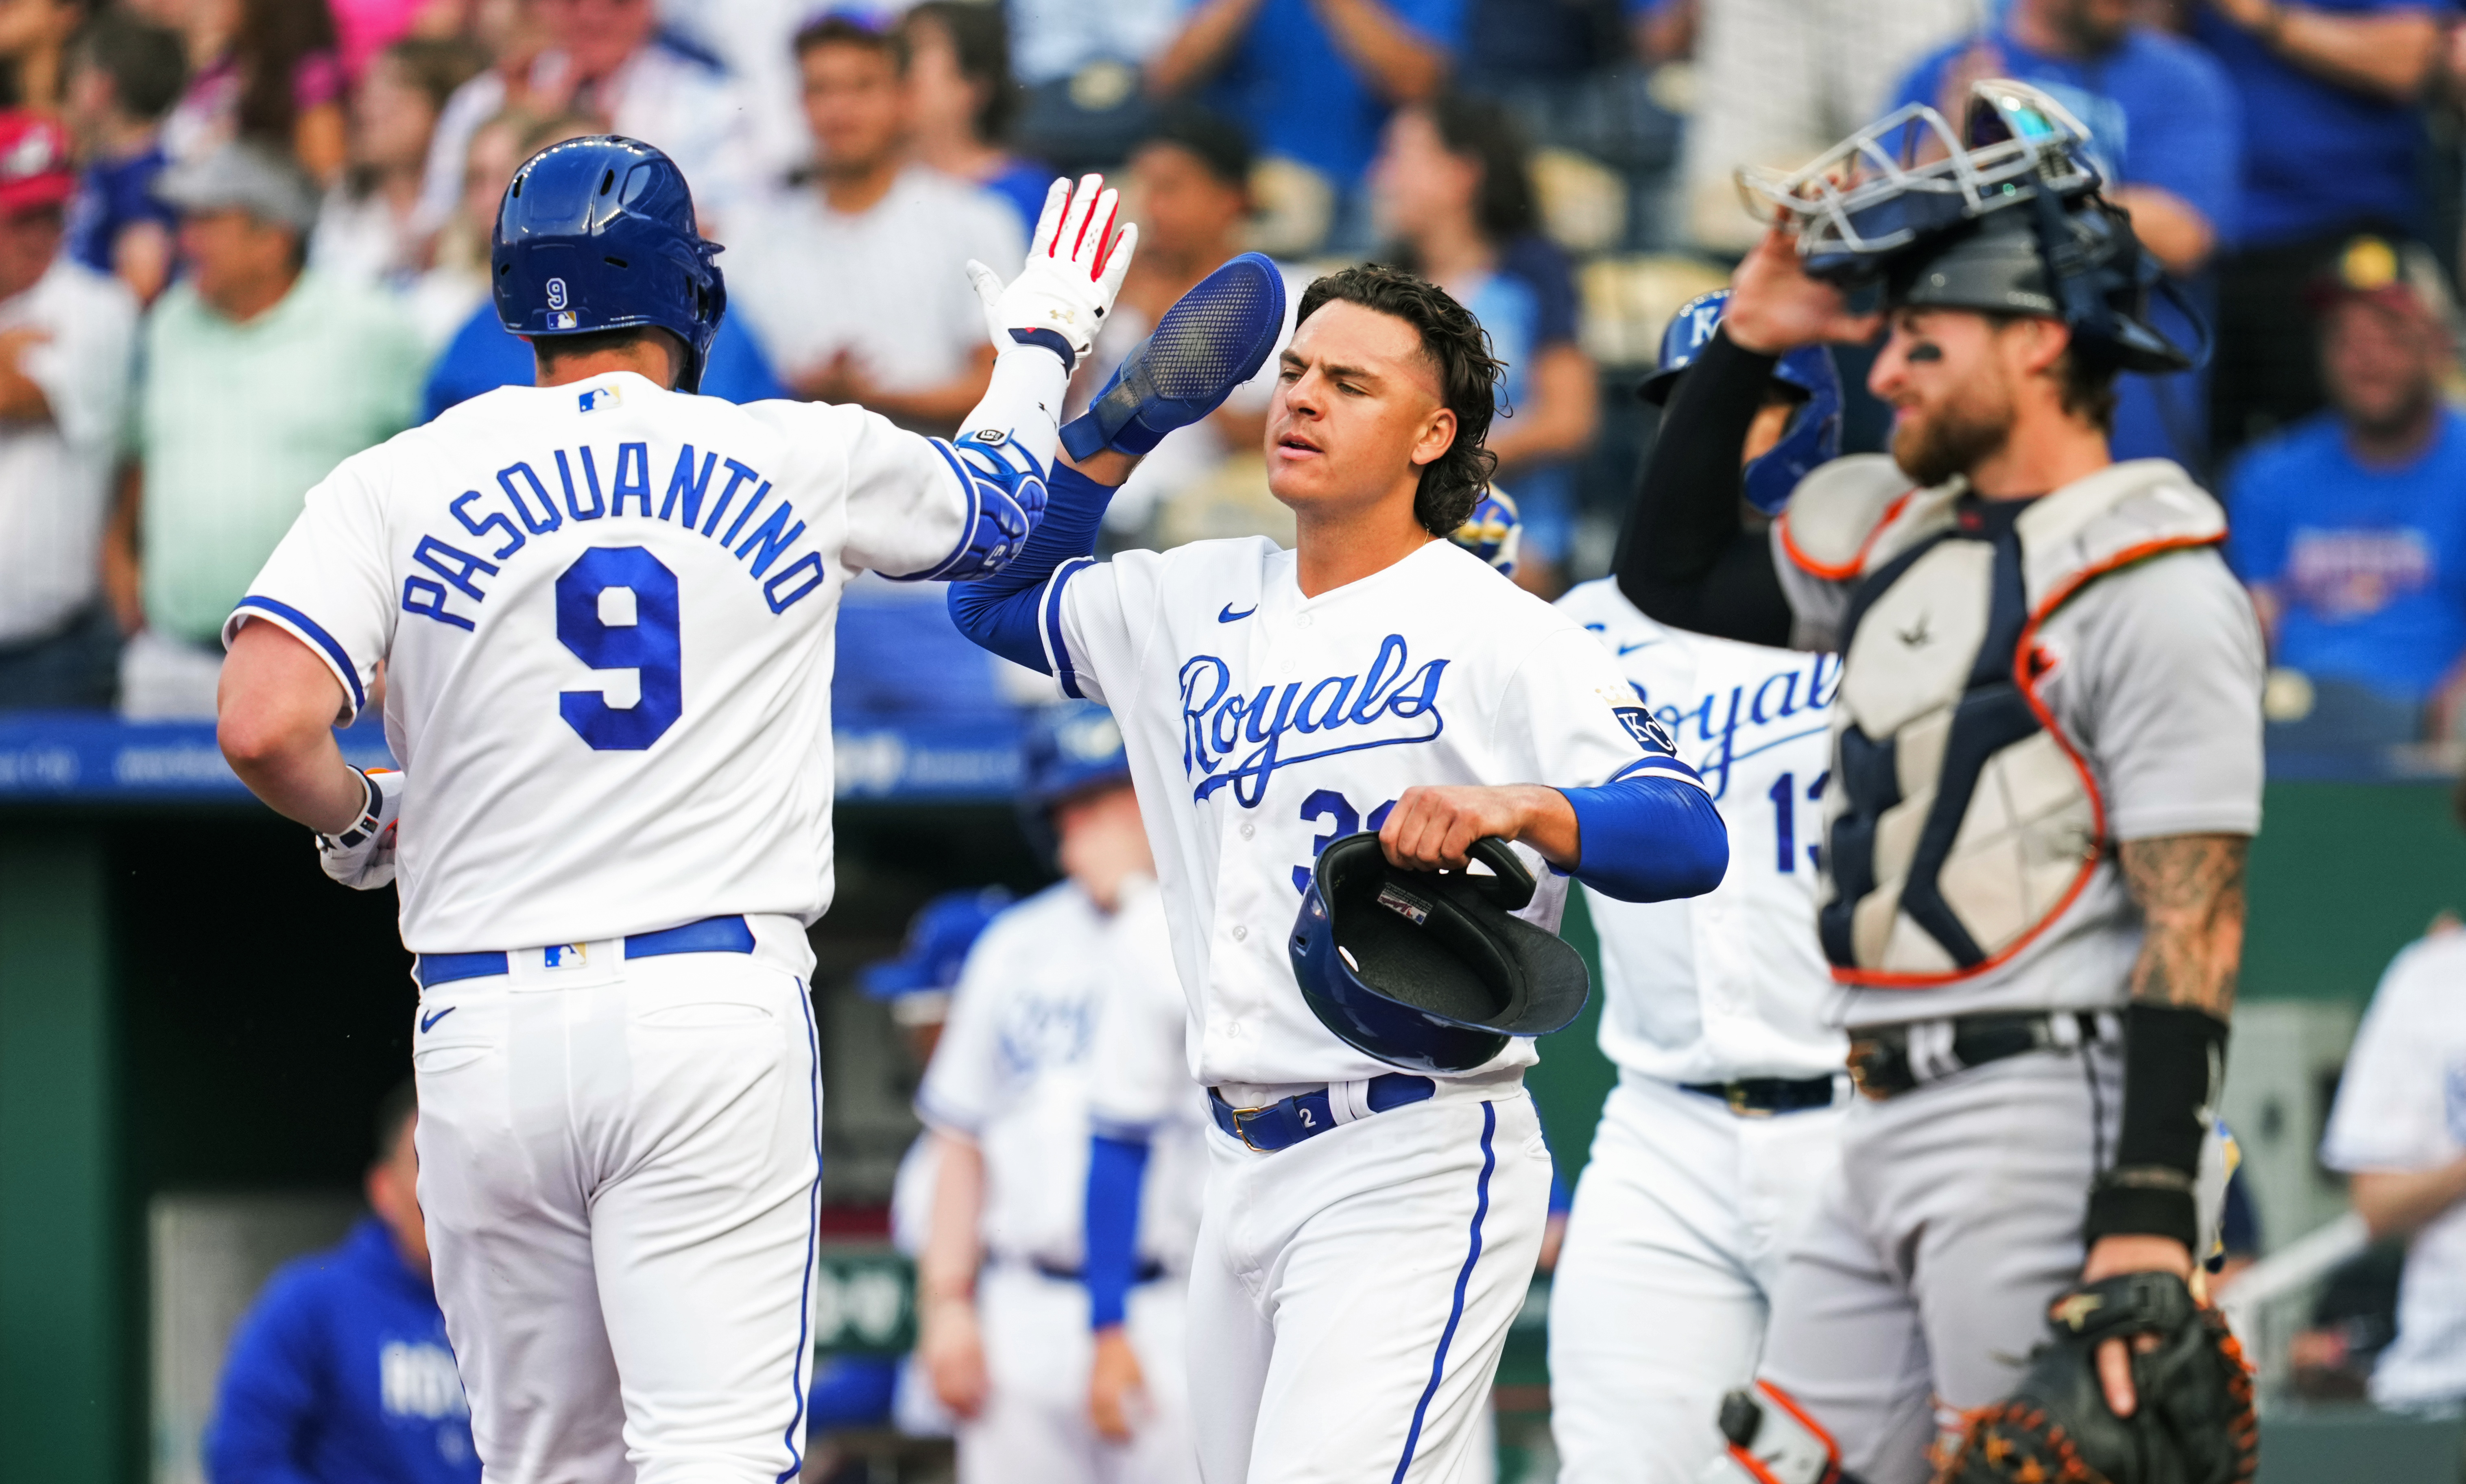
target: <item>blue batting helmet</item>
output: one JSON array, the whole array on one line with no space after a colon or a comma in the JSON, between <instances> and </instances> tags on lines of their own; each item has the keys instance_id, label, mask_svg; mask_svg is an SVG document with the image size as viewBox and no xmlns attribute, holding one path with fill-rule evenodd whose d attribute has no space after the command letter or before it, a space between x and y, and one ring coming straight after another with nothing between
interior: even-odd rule
<instances>
[{"instance_id":1,"label":"blue batting helmet","mask_svg":"<svg viewBox=\"0 0 2466 1484\"><path fill-rule=\"evenodd\" d=\"M1806 399L1775 447L1745 466L1743 477L1746 498L1766 515L1778 514L1798 483L1814 468L1841 454L1844 394L1837 367L1827 346L1807 344L1786 353L1776 365L1773 379L1805 391ZM1729 301L1730 291L1725 288L1702 295L1679 308L1665 331L1658 367L1640 387L1638 395L1656 406L1665 403L1680 374L1701 355Z\"/></svg>"},{"instance_id":2,"label":"blue batting helmet","mask_svg":"<svg viewBox=\"0 0 2466 1484\"><path fill-rule=\"evenodd\" d=\"M688 184L675 164L662 151L618 135L563 141L531 157L516 172L503 199L492 236L491 268L494 301L505 329L528 340L640 327L663 328L682 339L687 351L678 389L695 392L727 299L722 276L713 259L721 248L699 236Z\"/></svg>"},{"instance_id":3,"label":"blue batting helmet","mask_svg":"<svg viewBox=\"0 0 2466 1484\"><path fill-rule=\"evenodd\" d=\"M1376 833L1364 832L1333 842L1320 853L1288 948L1301 995L1323 1025L1348 1045L1392 1065L1421 1072L1460 1073L1484 1065L1504 1050L1510 1037L1545 1034L1562 1029L1580 1013L1589 993L1587 973L1578 952L1555 936L1511 914L1528 905L1536 888L1533 877L1502 839L1483 838L1470 851L1493 875L1442 874L1399 869L1388 864Z\"/></svg>"},{"instance_id":4,"label":"blue batting helmet","mask_svg":"<svg viewBox=\"0 0 2466 1484\"><path fill-rule=\"evenodd\" d=\"M929 900L912 918L899 956L866 964L859 973L859 984L865 997L888 1001L927 991L949 991L954 988L969 950L991 920L1012 902L1011 893L999 886L947 892Z\"/></svg>"},{"instance_id":5,"label":"blue batting helmet","mask_svg":"<svg viewBox=\"0 0 2466 1484\"><path fill-rule=\"evenodd\" d=\"M1463 524L1450 534L1450 540L1492 566L1500 575L1513 577L1517 562L1521 532L1519 509L1511 496L1494 485L1485 488L1480 498Z\"/></svg>"}]
</instances>

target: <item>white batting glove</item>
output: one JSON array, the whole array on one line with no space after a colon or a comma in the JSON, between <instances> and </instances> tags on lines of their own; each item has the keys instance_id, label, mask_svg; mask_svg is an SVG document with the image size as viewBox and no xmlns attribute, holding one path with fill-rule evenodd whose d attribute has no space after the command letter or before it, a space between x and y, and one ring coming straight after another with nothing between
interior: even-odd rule
<instances>
[{"instance_id":1,"label":"white batting glove","mask_svg":"<svg viewBox=\"0 0 2466 1484\"><path fill-rule=\"evenodd\" d=\"M359 772L367 789L367 800L360 818L338 834L315 836L322 868L330 878L356 890L373 890L392 882L395 876L397 817L406 776L393 769L353 770Z\"/></svg>"},{"instance_id":2,"label":"white batting glove","mask_svg":"<svg viewBox=\"0 0 2466 1484\"><path fill-rule=\"evenodd\" d=\"M1088 174L1073 188L1065 177L1052 183L1021 273L1006 285L993 270L973 258L966 266L971 280L985 307L989 334L998 352L1020 343L1043 343L1058 352L1069 366L1087 353L1120 290L1138 238L1135 223L1114 233L1119 192L1104 188L1101 175Z\"/></svg>"}]
</instances>

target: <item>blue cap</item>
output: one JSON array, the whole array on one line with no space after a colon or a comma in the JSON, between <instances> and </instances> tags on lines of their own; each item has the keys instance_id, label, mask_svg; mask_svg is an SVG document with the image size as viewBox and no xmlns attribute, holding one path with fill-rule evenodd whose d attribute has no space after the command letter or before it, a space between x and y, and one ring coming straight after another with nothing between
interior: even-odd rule
<instances>
[{"instance_id":1,"label":"blue cap","mask_svg":"<svg viewBox=\"0 0 2466 1484\"><path fill-rule=\"evenodd\" d=\"M1006 888L995 886L944 893L929 901L912 919L900 955L866 965L859 972L859 984L865 997L886 1001L926 991L949 991L955 986L969 951L984 929L1014 899Z\"/></svg>"},{"instance_id":2,"label":"blue cap","mask_svg":"<svg viewBox=\"0 0 2466 1484\"><path fill-rule=\"evenodd\" d=\"M1022 805L1042 811L1068 797L1106 785L1130 782L1130 766L1119 724L1105 707L1088 701L1069 701L1042 708L1031 721L1024 742Z\"/></svg>"}]
</instances>

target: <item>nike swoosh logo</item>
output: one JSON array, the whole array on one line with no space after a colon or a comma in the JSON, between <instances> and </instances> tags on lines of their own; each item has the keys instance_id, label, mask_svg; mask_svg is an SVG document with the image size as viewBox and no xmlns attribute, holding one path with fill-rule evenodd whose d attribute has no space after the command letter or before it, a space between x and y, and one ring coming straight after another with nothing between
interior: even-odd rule
<instances>
[{"instance_id":1,"label":"nike swoosh logo","mask_svg":"<svg viewBox=\"0 0 2466 1484\"><path fill-rule=\"evenodd\" d=\"M1622 656L1657 644L1659 640L1648 640L1633 644L1620 644L1617 648L1617 654Z\"/></svg>"},{"instance_id":2,"label":"nike swoosh logo","mask_svg":"<svg viewBox=\"0 0 2466 1484\"><path fill-rule=\"evenodd\" d=\"M1257 611L1257 605L1236 613L1227 603L1220 612L1217 620L1222 624L1235 622L1252 615Z\"/></svg>"},{"instance_id":3,"label":"nike swoosh logo","mask_svg":"<svg viewBox=\"0 0 2466 1484\"><path fill-rule=\"evenodd\" d=\"M444 1017L452 1013L457 1007L448 1007L431 1013L421 1015L419 1019L419 1029L422 1033L426 1032Z\"/></svg>"}]
</instances>

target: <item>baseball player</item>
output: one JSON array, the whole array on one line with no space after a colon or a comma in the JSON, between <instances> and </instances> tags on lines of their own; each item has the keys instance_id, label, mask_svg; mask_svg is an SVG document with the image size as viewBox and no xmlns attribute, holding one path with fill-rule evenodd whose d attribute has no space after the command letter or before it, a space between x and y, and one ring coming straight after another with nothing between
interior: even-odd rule
<instances>
[{"instance_id":1,"label":"baseball player","mask_svg":"<svg viewBox=\"0 0 2466 1484\"><path fill-rule=\"evenodd\" d=\"M1815 345L1746 370L1736 387L1701 386L1694 370L1729 296L1715 292L1686 305L1672 321L1646 399L1666 404L1665 427L1722 415L1724 425L1656 445L1621 544L1616 575L1577 586L1557 606L1598 636L1720 806L1734 864L1717 890L1693 900L1637 905L1591 894L1606 994L1600 1046L1620 1071L1580 1178L1554 1280L1550 1332L1553 1437L1569 1484L1694 1484L1724 1445L1714 1420L1721 1395L1752 1380L1784 1252L1833 1163L1848 1088L1845 1037L1822 1018L1831 982L1814 934L1819 808L1827 764L1827 709L1842 670L1837 656L1788 650L1786 623L1757 625L1720 604L1715 572L1743 564L1769 565L1761 528L1805 472L1839 453L1841 392L1828 350Z\"/></svg>"},{"instance_id":2,"label":"baseball player","mask_svg":"<svg viewBox=\"0 0 2466 1484\"><path fill-rule=\"evenodd\" d=\"M1175 306L1066 442L1045 524L1003 577L953 587L953 615L975 641L1111 708L1121 723L1192 1016L1191 1072L1207 1090L1217 1129L1190 1296L1192 1414L1202 1477L1210 1483L1451 1479L1464 1466L1510 1322L1528 1290L1546 1217L1551 1164L1522 1076L1531 1041L1505 1036L1484 1062L1443 1072L1403 1072L1331 1030L1304 1000L1291 947L1319 851L1366 830L1396 867L1463 870L1477 840L1505 840L1542 883L1527 914L1554 930L1569 873L1625 900L1700 894L1720 878L1727 849L1710 798L1591 637L1446 539L1468 515L1490 470L1484 448L1496 371L1478 323L1434 284L1390 268L1355 267L1318 280L1302 296L1267 414L1270 489L1297 517L1296 550L1253 537L1092 561L1092 539L1109 493L1132 465L1114 432L1201 416L1273 344L1283 313L1272 265L1244 257L1211 276Z\"/></svg>"},{"instance_id":3,"label":"baseball player","mask_svg":"<svg viewBox=\"0 0 2466 1484\"><path fill-rule=\"evenodd\" d=\"M691 395L726 298L683 176L663 154L631 140L598 136L550 146L516 172L495 226L493 289L504 323L535 344L539 386L493 390L342 465L319 487L226 626L220 741L236 773L277 809L321 832L328 872L362 886L399 877L404 943L416 955L420 1184L440 1301L472 1406L475 1444L491 1480L776 1480L797 1469L806 1392L820 1106L804 930L831 898L829 686L837 593L857 570L937 581L998 567L1034 523L1068 364L1086 349L1132 244L1097 180L1055 184L1026 269L1009 284L974 266L998 358L988 396L950 443L909 434L857 408L721 402ZM364 706L383 664L388 741L407 771L370 777L344 764L329 729Z\"/></svg>"},{"instance_id":4,"label":"baseball player","mask_svg":"<svg viewBox=\"0 0 2466 1484\"><path fill-rule=\"evenodd\" d=\"M1090 1269L1090 1110L1100 1088L1124 1074L1152 1085L1153 1052L1117 1064L1097 1030L1118 1000L1145 1004L1159 982L1177 1007L1164 912L1116 724L1101 707L1076 701L1041 716L1028 738L1026 796L1033 832L1053 839L1065 880L997 917L967 959L946 1033L918 1092L917 1109L936 1137L939 1166L930 1234L920 1269L921 1357L942 1402L956 1415L960 1479L1020 1484L1195 1479L1182 1376L1182 1313L1203 1155L1193 1138L1165 1142L1137 1241L1098 1274ZM1107 1364L1143 1378L1140 1396L1100 1429L1088 1406L1097 1343L1091 1315L1122 1348ZM1109 1196L1138 1199L1114 1169L1100 1174ZM1193 1109L1199 1095L1184 1082L1171 1091Z\"/></svg>"},{"instance_id":5,"label":"baseball player","mask_svg":"<svg viewBox=\"0 0 2466 1484\"><path fill-rule=\"evenodd\" d=\"M2261 648L2251 606L2218 555L2222 511L2172 462L2111 462L2106 434L2117 372L2181 370L2193 357L2150 328L2145 297L2156 276L2122 213L2103 201L2079 124L2035 89L1981 82L1960 128L1918 105L1890 116L1791 177L1750 177L1781 221L1737 271L1726 312L1688 379L1731 399L1726 411L1694 398L1665 438L1737 427L1782 357L1804 345L1887 334L1868 385L1895 410L1892 454L1834 459L1800 482L1771 532L1772 576L1742 568L1722 599L1839 659L1815 919L1861 1094L1842 1122L1842 1158L1775 1292L1758 1384L1723 1405L1723 1478L1811 1484L1837 1467L1871 1484L1925 1479L1930 1446L2013 1391L2047 1325L2156 1303L2184 1316L2243 927L2243 859L2259 820ZM2108 1428L2136 1409L2126 1338L2112 1333L2092 1350ZM1733 505L1728 490L1677 488L1708 529ZM1881 315L1850 314L1844 287L1878 279ZM1999 1476L1993 1455L1967 1458L1965 1478ZM1927 137L1915 156L1897 147L1905 128Z\"/></svg>"}]
</instances>

